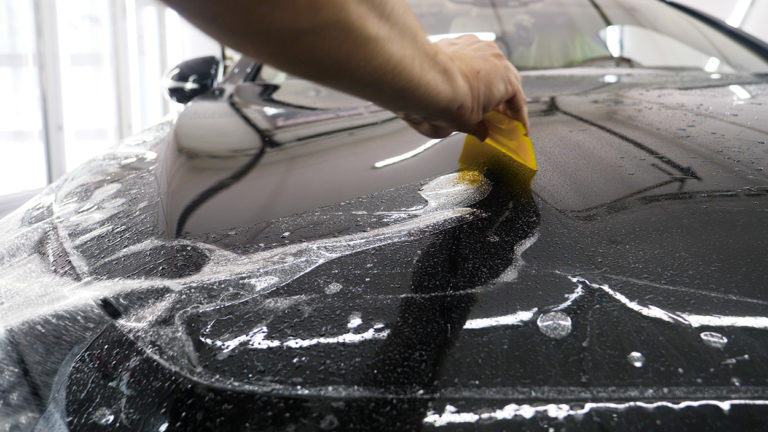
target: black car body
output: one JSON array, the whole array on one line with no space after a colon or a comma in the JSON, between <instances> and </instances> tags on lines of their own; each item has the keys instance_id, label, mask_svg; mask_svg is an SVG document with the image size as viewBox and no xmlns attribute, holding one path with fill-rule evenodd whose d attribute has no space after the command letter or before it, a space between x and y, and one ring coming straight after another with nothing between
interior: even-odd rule
<instances>
[{"instance_id":1,"label":"black car body","mask_svg":"<svg viewBox=\"0 0 768 432\"><path fill-rule=\"evenodd\" d=\"M380 108L243 58L214 89L195 98L175 121L160 124L61 179L0 223L0 430L408 430L419 429L562 430L761 430L768 421L768 214L768 53L758 42L665 3L636 1L434 1L412 3L430 34L473 33L493 36L523 73L539 170L530 185L502 182L494 171L467 180L458 170L464 135L429 141Z\"/></svg>"}]
</instances>

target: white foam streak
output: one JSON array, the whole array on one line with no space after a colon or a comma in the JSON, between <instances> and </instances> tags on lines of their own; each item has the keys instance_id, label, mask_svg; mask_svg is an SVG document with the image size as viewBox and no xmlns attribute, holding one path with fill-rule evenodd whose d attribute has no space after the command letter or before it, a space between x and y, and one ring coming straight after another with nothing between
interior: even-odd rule
<instances>
[{"instance_id":1,"label":"white foam streak","mask_svg":"<svg viewBox=\"0 0 768 432\"><path fill-rule=\"evenodd\" d=\"M104 226L93 230L86 234L82 236L77 238L73 243L75 246L79 246L100 235L105 234L112 231L113 227L110 225L106 225Z\"/></svg>"},{"instance_id":2,"label":"white foam streak","mask_svg":"<svg viewBox=\"0 0 768 432\"><path fill-rule=\"evenodd\" d=\"M570 280L576 283L581 287L582 282L593 288L600 289L630 309L643 315L648 317L662 320L667 322L681 324L695 328L704 326L719 327L740 327L760 329L768 329L768 317L758 316L728 316L715 314L711 315L705 315L674 311L670 312L654 305L644 305L631 300L624 295L612 289L607 285L593 283L581 277L568 276Z\"/></svg>"},{"instance_id":3,"label":"white foam streak","mask_svg":"<svg viewBox=\"0 0 768 432\"><path fill-rule=\"evenodd\" d=\"M267 339L268 332L268 328L264 326L259 327L246 334L224 341L200 336L200 340L207 344L220 348L223 353L227 353L244 344L249 348L254 349L268 349L282 347L297 349L304 348L316 345L331 344L354 344L370 340L385 339L391 332L387 329L383 329L383 325L375 325L363 333L354 333L350 332L336 336L329 337L307 338L290 338L284 341L273 339Z\"/></svg>"},{"instance_id":4,"label":"white foam streak","mask_svg":"<svg viewBox=\"0 0 768 432\"><path fill-rule=\"evenodd\" d=\"M389 335L390 331L387 329L380 331L378 328L374 327L363 333L356 334L351 332L333 337L325 337L306 339L292 339L283 343L283 345L292 348L302 348L320 344L336 344L341 343L348 344L352 344L370 340L380 339L384 339Z\"/></svg>"},{"instance_id":5,"label":"white foam streak","mask_svg":"<svg viewBox=\"0 0 768 432\"><path fill-rule=\"evenodd\" d=\"M768 317L748 316L695 315L694 314L679 313L683 318L689 322L692 327L712 326L713 327L743 327L759 329L768 329Z\"/></svg>"},{"instance_id":6,"label":"white foam streak","mask_svg":"<svg viewBox=\"0 0 768 432\"><path fill-rule=\"evenodd\" d=\"M735 405L747 405L764 406L768 405L768 400L754 400L736 399L734 400L703 400L676 402L661 401L657 402L645 402L637 401L622 403L586 403L583 408L575 408L565 404L527 405L509 404L498 410L479 414L471 412L459 412L452 405L447 405L443 413L439 414L433 411L429 411L423 422L437 427L460 423L474 423L480 421L488 421L511 420L517 418L529 419L540 414L552 418L561 420L573 416L582 416L594 410L604 410L621 411L631 408L643 408L647 409L668 408L678 410L706 406L717 407L727 413Z\"/></svg>"},{"instance_id":7,"label":"white foam streak","mask_svg":"<svg viewBox=\"0 0 768 432\"><path fill-rule=\"evenodd\" d=\"M520 325L532 319L538 310L537 308L525 311L519 311L515 313L503 316L467 320L463 328L466 329L479 329L500 326Z\"/></svg>"},{"instance_id":8,"label":"white foam streak","mask_svg":"<svg viewBox=\"0 0 768 432\"><path fill-rule=\"evenodd\" d=\"M567 299L566 301L550 309L554 311L558 311L568 307L577 299L583 295L585 291L581 285L578 285L575 291L569 294L564 295Z\"/></svg>"},{"instance_id":9,"label":"white foam streak","mask_svg":"<svg viewBox=\"0 0 768 432\"><path fill-rule=\"evenodd\" d=\"M515 256L512 263L496 280L496 282L512 282L517 280L520 270L524 267L525 262L522 258L522 254L538 240L539 236L538 230L530 236L519 243L515 248Z\"/></svg>"}]
</instances>

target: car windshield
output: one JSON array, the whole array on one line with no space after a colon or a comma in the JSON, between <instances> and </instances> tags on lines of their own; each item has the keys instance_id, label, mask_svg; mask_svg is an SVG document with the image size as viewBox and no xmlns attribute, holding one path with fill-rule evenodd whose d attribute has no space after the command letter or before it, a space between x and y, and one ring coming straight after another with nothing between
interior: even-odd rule
<instances>
[{"instance_id":1,"label":"car windshield","mask_svg":"<svg viewBox=\"0 0 768 432\"><path fill-rule=\"evenodd\" d=\"M410 5L428 33L433 36L473 33L484 39L495 39L512 63L522 70L561 68L580 66L621 66L702 70L711 73L756 72L768 72L768 64L757 55L713 27L661 2L642 0L618 0L614 1L592 0L409 0Z\"/></svg>"}]
</instances>

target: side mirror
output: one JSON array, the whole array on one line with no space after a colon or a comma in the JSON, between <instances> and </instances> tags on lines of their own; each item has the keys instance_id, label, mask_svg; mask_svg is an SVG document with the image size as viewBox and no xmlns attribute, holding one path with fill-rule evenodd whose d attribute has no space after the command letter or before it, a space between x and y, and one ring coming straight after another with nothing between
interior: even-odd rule
<instances>
[{"instance_id":1,"label":"side mirror","mask_svg":"<svg viewBox=\"0 0 768 432\"><path fill-rule=\"evenodd\" d=\"M212 56L195 58L181 63L167 73L165 80L165 85L169 98L179 103L186 104L194 98L206 92L215 87L217 81L220 64L220 60L216 57Z\"/></svg>"}]
</instances>

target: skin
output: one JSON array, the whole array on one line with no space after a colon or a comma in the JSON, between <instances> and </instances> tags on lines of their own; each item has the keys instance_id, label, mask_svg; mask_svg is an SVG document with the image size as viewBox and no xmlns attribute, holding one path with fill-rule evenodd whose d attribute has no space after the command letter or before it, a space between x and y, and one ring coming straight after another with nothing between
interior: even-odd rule
<instances>
[{"instance_id":1,"label":"skin","mask_svg":"<svg viewBox=\"0 0 768 432\"><path fill-rule=\"evenodd\" d=\"M172 8L218 40L245 54L291 73L366 99L395 112L419 132L433 138L445 137L455 131L470 133L484 139L488 134L482 117L494 108L523 123L528 131L528 121L520 75L493 42L484 42L471 35L431 43L405 0L218 0L163 0Z\"/></svg>"}]
</instances>

